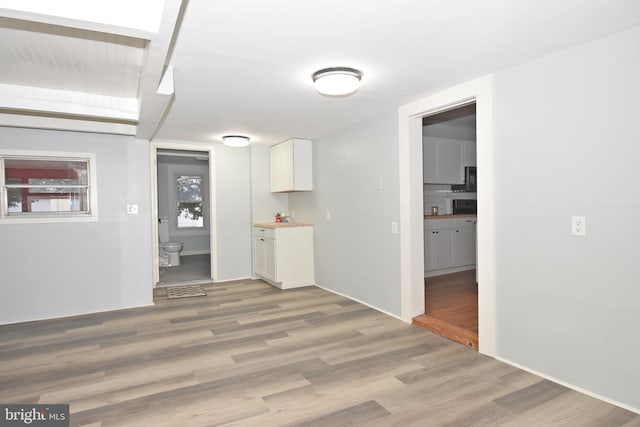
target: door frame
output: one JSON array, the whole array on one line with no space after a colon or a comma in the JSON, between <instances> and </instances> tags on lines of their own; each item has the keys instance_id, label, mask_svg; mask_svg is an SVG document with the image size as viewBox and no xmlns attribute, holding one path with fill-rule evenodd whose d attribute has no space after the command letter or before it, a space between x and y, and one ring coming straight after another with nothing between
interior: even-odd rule
<instances>
[{"instance_id":1,"label":"door frame","mask_svg":"<svg viewBox=\"0 0 640 427\"><path fill-rule=\"evenodd\" d=\"M477 191L478 205L477 245L478 255L478 300L479 352L491 356L496 356L496 304L494 179L493 96L493 77L488 75L444 90L400 107L398 111L399 139L400 226L401 274L401 317L406 323L424 312L424 274L423 189L422 118L474 102L476 103L477 161L479 180Z\"/></svg>"},{"instance_id":2,"label":"door frame","mask_svg":"<svg viewBox=\"0 0 640 427\"><path fill-rule=\"evenodd\" d=\"M211 280L216 283L218 276L218 267L216 261L217 236L216 205L216 186L214 168L215 161L214 144L208 143L189 143L169 141L150 141L151 180L151 212L152 240L152 287L155 288L159 282L158 235L158 208L157 151L159 149L171 149L176 150L208 152L209 158L209 212L210 252Z\"/></svg>"}]
</instances>

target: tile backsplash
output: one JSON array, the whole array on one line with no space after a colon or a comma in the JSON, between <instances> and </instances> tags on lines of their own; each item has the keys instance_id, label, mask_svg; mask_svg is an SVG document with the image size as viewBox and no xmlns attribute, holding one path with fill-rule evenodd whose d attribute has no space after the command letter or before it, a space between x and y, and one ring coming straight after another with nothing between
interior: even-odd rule
<instances>
[{"instance_id":1,"label":"tile backsplash","mask_svg":"<svg viewBox=\"0 0 640 427\"><path fill-rule=\"evenodd\" d=\"M477 199L477 193L465 192L451 192L451 185L425 184L423 185L424 207L424 215L431 215L431 209L434 205L438 207L438 214L441 215L452 214L453 199Z\"/></svg>"}]
</instances>

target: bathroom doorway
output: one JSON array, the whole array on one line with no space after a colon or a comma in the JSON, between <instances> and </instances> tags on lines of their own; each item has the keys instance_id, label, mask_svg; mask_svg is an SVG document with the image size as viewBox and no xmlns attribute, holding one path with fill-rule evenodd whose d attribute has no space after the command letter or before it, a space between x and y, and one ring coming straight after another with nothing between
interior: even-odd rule
<instances>
[{"instance_id":1,"label":"bathroom doorway","mask_svg":"<svg viewBox=\"0 0 640 427\"><path fill-rule=\"evenodd\" d=\"M177 144L152 143L152 153L154 168L152 175L154 194L153 206L155 231L154 246L154 286L159 287L211 283L215 276L215 269L213 265L213 254L215 231L213 218L215 217L211 168L212 153L208 147L194 147Z\"/></svg>"}]
</instances>

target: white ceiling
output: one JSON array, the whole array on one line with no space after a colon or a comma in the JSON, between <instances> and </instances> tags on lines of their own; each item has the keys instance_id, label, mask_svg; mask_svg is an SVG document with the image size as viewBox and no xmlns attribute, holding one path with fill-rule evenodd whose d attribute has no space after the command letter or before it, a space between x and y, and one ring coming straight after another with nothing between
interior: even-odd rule
<instances>
[{"instance_id":1,"label":"white ceiling","mask_svg":"<svg viewBox=\"0 0 640 427\"><path fill-rule=\"evenodd\" d=\"M50 87L56 85L65 90L131 99L136 74L140 76L136 101L140 108L133 121L138 137L190 141L218 141L223 134L246 134L259 143L272 144L293 136L318 139L368 117L389 110L433 91L640 23L640 1L636 0L438 0L325 0L313 3L291 0L165 0L158 32L129 28L118 22L111 31L104 21L89 28L129 38L127 43L110 42L111 48L101 48L102 38L81 37L86 55L77 55L72 38L59 44L52 33L5 32L7 24L0 21L0 71L0 112L3 106L3 85ZM347 98L326 98L314 92L310 76L315 70L329 66L358 67L364 74L359 92ZM164 65L173 66L176 97L156 93ZM28 59L5 61L5 50L19 45L18 52L37 52ZM15 126L21 112L13 108L0 118L0 124ZM14 17L4 4L0 0L0 15ZM99 123L124 120L104 114ZM73 16L73 26L86 28L78 16ZM77 78L65 77L64 71L79 72ZM32 18L43 23L46 10ZM69 113L61 110L58 115L68 123ZM36 53L47 49L50 58ZM59 64L51 75L51 64ZM183 14L178 13L182 2Z\"/></svg>"}]
</instances>

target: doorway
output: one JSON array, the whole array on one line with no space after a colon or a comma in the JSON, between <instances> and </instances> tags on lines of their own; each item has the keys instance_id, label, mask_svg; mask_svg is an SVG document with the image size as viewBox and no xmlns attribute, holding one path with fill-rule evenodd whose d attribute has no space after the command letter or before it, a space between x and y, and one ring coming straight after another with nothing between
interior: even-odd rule
<instances>
[{"instance_id":1,"label":"doorway","mask_svg":"<svg viewBox=\"0 0 640 427\"><path fill-rule=\"evenodd\" d=\"M475 102L477 119L477 164L480 171L477 191L480 202L477 206L477 239L479 352L493 357L497 356L496 327L495 229L493 154L493 80L491 74L452 87L400 107L398 111L399 116L398 137L399 158L400 206L401 318L408 323L425 311L424 263L424 207L422 159L422 118L474 102Z\"/></svg>"},{"instance_id":2,"label":"doorway","mask_svg":"<svg viewBox=\"0 0 640 427\"><path fill-rule=\"evenodd\" d=\"M476 103L471 103L426 116L422 119L424 228L424 275L425 297L424 314L414 318L413 323L468 346L478 349L478 296L476 268L477 177L476 146Z\"/></svg>"},{"instance_id":3,"label":"doorway","mask_svg":"<svg viewBox=\"0 0 640 427\"><path fill-rule=\"evenodd\" d=\"M215 223L214 184L212 177L213 152L209 147L203 146L152 142L151 153L153 162L152 179L153 228L154 268L153 283L154 287L174 286L211 283L217 275L214 261L215 235Z\"/></svg>"}]
</instances>

